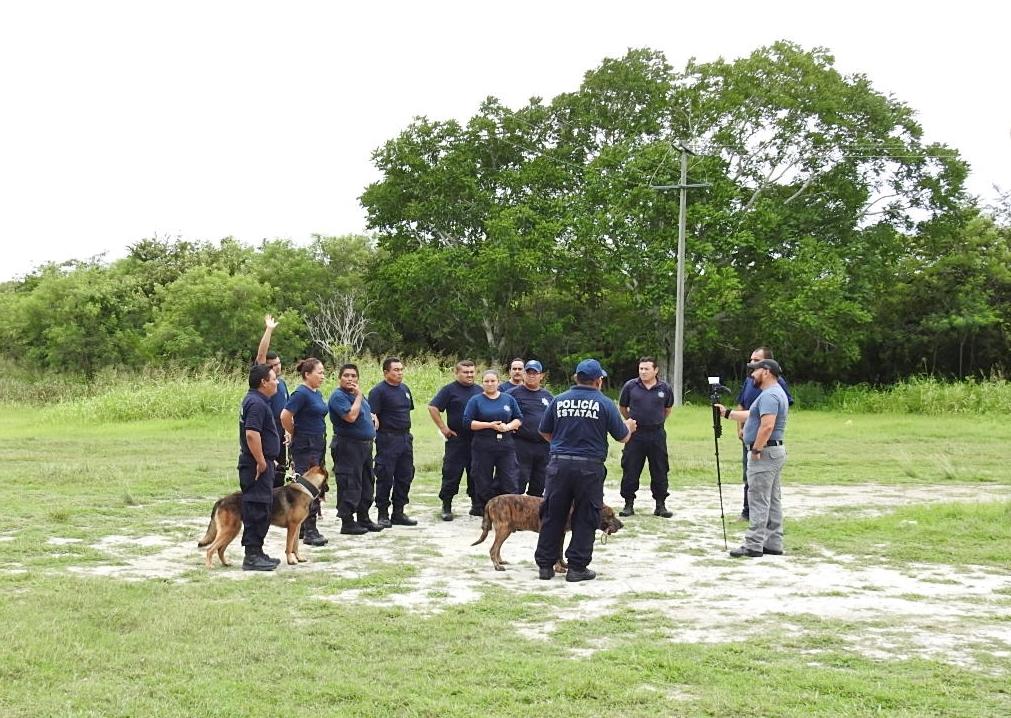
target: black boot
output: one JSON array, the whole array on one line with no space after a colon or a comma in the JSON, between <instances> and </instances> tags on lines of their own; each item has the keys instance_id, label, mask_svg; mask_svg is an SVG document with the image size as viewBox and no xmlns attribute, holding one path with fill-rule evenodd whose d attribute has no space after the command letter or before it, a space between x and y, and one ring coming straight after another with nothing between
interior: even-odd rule
<instances>
[{"instance_id":1,"label":"black boot","mask_svg":"<svg viewBox=\"0 0 1011 718\"><path fill-rule=\"evenodd\" d=\"M378 507L378 516L377 523L382 528L388 528L392 527L392 523L390 519L388 507Z\"/></svg>"},{"instance_id":2,"label":"black boot","mask_svg":"<svg viewBox=\"0 0 1011 718\"><path fill-rule=\"evenodd\" d=\"M367 512L358 512L358 524L370 532L378 532L383 530L383 527L372 521Z\"/></svg>"},{"instance_id":3,"label":"black boot","mask_svg":"<svg viewBox=\"0 0 1011 718\"><path fill-rule=\"evenodd\" d=\"M368 529L362 526L351 516L341 517L342 526L341 526L340 533L344 535L362 535L368 533Z\"/></svg>"},{"instance_id":4,"label":"black boot","mask_svg":"<svg viewBox=\"0 0 1011 718\"><path fill-rule=\"evenodd\" d=\"M253 571L272 571L276 569L278 564L258 551L253 552L247 552L242 565L242 570Z\"/></svg>"},{"instance_id":5,"label":"black boot","mask_svg":"<svg viewBox=\"0 0 1011 718\"><path fill-rule=\"evenodd\" d=\"M442 501L442 511L441 516L442 520L447 521L452 521L454 518L452 511L452 499L448 499Z\"/></svg>"},{"instance_id":6,"label":"black boot","mask_svg":"<svg viewBox=\"0 0 1011 718\"><path fill-rule=\"evenodd\" d=\"M667 510L664 500L656 500L656 507L653 513L657 516L665 518L671 518L673 515L671 511Z\"/></svg>"},{"instance_id":7,"label":"black boot","mask_svg":"<svg viewBox=\"0 0 1011 718\"><path fill-rule=\"evenodd\" d=\"M403 526L417 526L417 520L411 518L404 513L404 507L394 507L394 508L391 518L391 524Z\"/></svg>"},{"instance_id":8,"label":"black boot","mask_svg":"<svg viewBox=\"0 0 1011 718\"><path fill-rule=\"evenodd\" d=\"M626 499L624 508L619 512L619 516L626 517L634 515L634 499Z\"/></svg>"},{"instance_id":9,"label":"black boot","mask_svg":"<svg viewBox=\"0 0 1011 718\"><path fill-rule=\"evenodd\" d=\"M469 515L472 516L483 517L483 508L474 500L472 500L471 507L469 511Z\"/></svg>"},{"instance_id":10,"label":"black boot","mask_svg":"<svg viewBox=\"0 0 1011 718\"><path fill-rule=\"evenodd\" d=\"M302 526L304 533L303 542L307 545L319 547L327 544L328 540L317 531L316 524L316 515L311 515L305 519Z\"/></svg>"}]
</instances>

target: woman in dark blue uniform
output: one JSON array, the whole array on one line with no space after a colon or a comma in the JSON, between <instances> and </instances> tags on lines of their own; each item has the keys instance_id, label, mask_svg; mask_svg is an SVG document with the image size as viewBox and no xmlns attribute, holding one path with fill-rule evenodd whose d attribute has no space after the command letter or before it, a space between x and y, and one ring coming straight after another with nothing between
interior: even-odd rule
<instances>
[{"instance_id":1,"label":"woman in dark blue uniform","mask_svg":"<svg viewBox=\"0 0 1011 718\"><path fill-rule=\"evenodd\" d=\"M482 381L483 393L470 398L464 411L463 422L473 432L471 450L472 461L471 474L474 481L474 504L483 513L484 505L495 495L518 492L519 474L512 434L522 425L522 412L512 396L499 390L499 377L496 371L486 371Z\"/></svg>"},{"instance_id":2,"label":"woman in dark blue uniform","mask_svg":"<svg viewBox=\"0 0 1011 718\"><path fill-rule=\"evenodd\" d=\"M289 441L289 450L294 471L301 475L313 465L325 466L326 432L324 420L328 413L328 406L319 389L325 378L324 366L320 360L310 357L299 363L296 369L304 382L292 392L284 409L281 413L281 420ZM320 505L318 497L312 503L309 514L302 526L304 541L308 546L323 546L329 541L318 532L316 525L317 518L320 514Z\"/></svg>"}]
</instances>

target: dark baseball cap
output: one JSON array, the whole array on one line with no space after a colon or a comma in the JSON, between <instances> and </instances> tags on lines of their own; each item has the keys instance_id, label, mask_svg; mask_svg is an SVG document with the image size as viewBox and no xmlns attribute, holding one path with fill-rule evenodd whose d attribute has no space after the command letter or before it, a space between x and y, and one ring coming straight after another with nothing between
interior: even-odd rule
<instances>
[{"instance_id":1,"label":"dark baseball cap","mask_svg":"<svg viewBox=\"0 0 1011 718\"><path fill-rule=\"evenodd\" d=\"M782 377L782 370L778 362L772 359L763 359L758 361L747 364L747 369L750 371L760 368L766 369L773 373L777 377Z\"/></svg>"},{"instance_id":2,"label":"dark baseball cap","mask_svg":"<svg viewBox=\"0 0 1011 718\"><path fill-rule=\"evenodd\" d=\"M524 369L527 370L533 370L539 373L543 372L543 366L539 361L535 360L531 360L526 362Z\"/></svg>"},{"instance_id":3,"label":"dark baseball cap","mask_svg":"<svg viewBox=\"0 0 1011 718\"><path fill-rule=\"evenodd\" d=\"M607 377L607 373L596 359L585 359L580 361L576 368L576 374L584 379L591 380L595 380L602 377Z\"/></svg>"}]
</instances>

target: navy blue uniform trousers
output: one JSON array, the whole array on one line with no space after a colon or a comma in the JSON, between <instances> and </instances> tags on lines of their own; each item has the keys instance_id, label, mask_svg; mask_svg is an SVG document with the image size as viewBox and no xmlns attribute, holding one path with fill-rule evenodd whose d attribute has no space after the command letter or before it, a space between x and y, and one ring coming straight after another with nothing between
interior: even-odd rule
<instances>
[{"instance_id":1,"label":"navy blue uniform trousers","mask_svg":"<svg viewBox=\"0 0 1011 718\"><path fill-rule=\"evenodd\" d=\"M518 465L519 477L517 493L525 492L532 496L543 496L545 479L549 456L549 444L544 441L533 441L517 438L515 442L515 451Z\"/></svg>"},{"instance_id":2,"label":"navy blue uniform trousers","mask_svg":"<svg viewBox=\"0 0 1011 718\"><path fill-rule=\"evenodd\" d=\"M473 498L474 494L471 477L471 449L472 435L468 433L464 436L457 436L446 439L445 443L441 485L439 495L440 500L445 501L452 500L459 492L460 481L466 471L466 494Z\"/></svg>"},{"instance_id":3,"label":"navy blue uniform trousers","mask_svg":"<svg viewBox=\"0 0 1011 718\"><path fill-rule=\"evenodd\" d=\"M241 543L248 557L261 554L265 538L269 529L272 505L272 492L274 481L274 468L272 460L267 460L267 470L257 478L255 464L240 464L238 468L242 496L241 505L241 513L243 524L243 532ZM265 492L261 482L265 483L268 487Z\"/></svg>"},{"instance_id":4,"label":"navy blue uniform trousers","mask_svg":"<svg viewBox=\"0 0 1011 718\"><path fill-rule=\"evenodd\" d=\"M493 430L483 430L474 433L471 446L472 462L471 468L474 484L474 493L473 500L475 507L483 511L485 504L497 495L512 493L518 493L518 484L519 476L513 437L509 434L499 434Z\"/></svg>"},{"instance_id":5,"label":"navy blue uniform trousers","mask_svg":"<svg viewBox=\"0 0 1011 718\"><path fill-rule=\"evenodd\" d=\"M571 539L565 554L570 569L583 570L591 563L595 533L600 525L600 515L603 505L603 493L606 470L602 460L578 460L552 456L547 467L544 500L540 507L541 529L535 553L535 562L540 567L552 567L561 556L565 527L571 509Z\"/></svg>"},{"instance_id":6,"label":"navy blue uniform trousers","mask_svg":"<svg viewBox=\"0 0 1011 718\"><path fill-rule=\"evenodd\" d=\"M326 434L306 434L296 432L289 448L293 470L300 475L304 473L311 467L317 465L325 468ZM317 498L312 501L309 511L309 518L321 515L320 500Z\"/></svg>"},{"instance_id":7,"label":"navy blue uniform trousers","mask_svg":"<svg viewBox=\"0 0 1011 718\"><path fill-rule=\"evenodd\" d=\"M663 427L651 429L637 430L623 448L621 460L622 476L620 494L626 500L634 500L640 483L640 476L647 461L649 465L651 493L655 501L664 501L668 496L668 480L669 464L665 431Z\"/></svg>"},{"instance_id":8,"label":"navy blue uniform trousers","mask_svg":"<svg viewBox=\"0 0 1011 718\"><path fill-rule=\"evenodd\" d=\"M373 440L352 439L344 437L335 437L331 446L331 453L338 492L337 503L337 514L342 519L351 519L354 513L367 514L374 497L375 483L373 468Z\"/></svg>"},{"instance_id":9,"label":"navy blue uniform trousers","mask_svg":"<svg viewBox=\"0 0 1011 718\"><path fill-rule=\"evenodd\" d=\"M413 447L413 436L407 432L402 433L386 432L379 430L376 439L375 474L376 478L376 504L379 509L388 509L392 499L393 510L399 510L409 503L409 491L414 476Z\"/></svg>"}]
</instances>

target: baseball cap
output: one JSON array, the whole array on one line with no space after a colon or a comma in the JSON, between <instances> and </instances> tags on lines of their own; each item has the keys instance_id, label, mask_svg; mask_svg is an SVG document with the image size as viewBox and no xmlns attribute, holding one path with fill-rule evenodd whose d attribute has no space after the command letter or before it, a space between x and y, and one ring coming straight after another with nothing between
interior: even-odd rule
<instances>
[{"instance_id":1,"label":"baseball cap","mask_svg":"<svg viewBox=\"0 0 1011 718\"><path fill-rule=\"evenodd\" d=\"M603 377L608 377L606 373L597 359L585 359L580 361L576 368L576 374L585 379L594 380Z\"/></svg>"},{"instance_id":2,"label":"baseball cap","mask_svg":"<svg viewBox=\"0 0 1011 718\"><path fill-rule=\"evenodd\" d=\"M533 370L539 373L543 372L543 366L539 361L535 360L531 360L526 363L524 369L527 370Z\"/></svg>"},{"instance_id":3,"label":"baseball cap","mask_svg":"<svg viewBox=\"0 0 1011 718\"><path fill-rule=\"evenodd\" d=\"M758 361L747 364L747 369L750 371L760 368L766 369L773 373L777 377L782 377L782 370L778 362L772 359L763 359Z\"/></svg>"}]
</instances>

